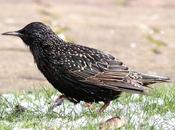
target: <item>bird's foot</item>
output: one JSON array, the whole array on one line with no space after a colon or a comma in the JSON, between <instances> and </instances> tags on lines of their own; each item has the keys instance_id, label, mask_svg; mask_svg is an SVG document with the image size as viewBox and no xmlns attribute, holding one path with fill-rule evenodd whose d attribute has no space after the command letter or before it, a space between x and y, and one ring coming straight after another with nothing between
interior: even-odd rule
<instances>
[{"instance_id":1,"label":"bird's foot","mask_svg":"<svg viewBox=\"0 0 175 130\"><path fill-rule=\"evenodd\" d=\"M93 107L92 103L84 103L83 106L87 108L91 108L89 109L93 108Z\"/></svg>"},{"instance_id":2,"label":"bird's foot","mask_svg":"<svg viewBox=\"0 0 175 130\"><path fill-rule=\"evenodd\" d=\"M53 104L50 108L50 110L52 110L56 107L61 105L64 101L66 98L66 96L65 95L61 95L57 97Z\"/></svg>"},{"instance_id":3,"label":"bird's foot","mask_svg":"<svg viewBox=\"0 0 175 130\"><path fill-rule=\"evenodd\" d=\"M99 114L103 113L106 108L110 105L110 102L105 102L103 106L99 109Z\"/></svg>"}]
</instances>

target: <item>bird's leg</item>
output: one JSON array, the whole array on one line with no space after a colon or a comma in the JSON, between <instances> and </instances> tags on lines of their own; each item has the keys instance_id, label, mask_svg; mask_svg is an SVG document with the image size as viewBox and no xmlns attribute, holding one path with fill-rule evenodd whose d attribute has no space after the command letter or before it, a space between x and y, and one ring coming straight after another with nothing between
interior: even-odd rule
<instances>
[{"instance_id":1,"label":"bird's leg","mask_svg":"<svg viewBox=\"0 0 175 130\"><path fill-rule=\"evenodd\" d=\"M93 108L93 106L91 102L85 102L84 107L91 108Z\"/></svg>"},{"instance_id":2,"label":"bird's leg","mask_svg":"<svg viewBox=\"0 0 175 130\"><path fill-rule=\"evenodd\" d=\"M110 102L104 102L104 105L100 108L99 113L105 112L104 111L110 104Z\"/></svg>"},{"instance_id":3,"label":"bird's leg","mask_svg":"<svg viewBox=\"0 0 175 130\"><path fill-rule=\"evenodd\" d=\"M52 109L60 105L64 102L65 99L67 99L65 95L60 95L60 96L55 99L57 100L55 100L53 105L52 105L50 109Z\"/></svg>"}]
</instances>

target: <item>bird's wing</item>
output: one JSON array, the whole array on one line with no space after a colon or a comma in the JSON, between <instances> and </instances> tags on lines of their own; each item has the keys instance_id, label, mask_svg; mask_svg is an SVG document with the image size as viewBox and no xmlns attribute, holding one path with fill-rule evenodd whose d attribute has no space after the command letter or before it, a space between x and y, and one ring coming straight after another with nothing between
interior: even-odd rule
<instances>
[{"instance_id":1,"label":"bird's wing","mask_svg":"<svg viewBox=\"0 0 175 130\"><path fill-rule=\"evenodd\" d=\"M103 66L103 68L92 65L94 67L86 67L82 70L79 70L69 71L69 76L73 77L81 82L94 85L101 87L102 87L116 91L129 91L137 93L142 93L144 92L146 87L140 82L138 81L136 77L132 77L133 73L135 73L139 75L138 73L130 71L124 68L126 67L121 65L117 65L111 66L109 65L106 67Z\"/></svg>"},{"instance_id":2,"label":"bird's wing","mask_svg":"<svg viewBox=\"0 0 175 130\"><path fill-rule=\"evenodd\" d=\"M86 49L86 53L77 55L72 55L71 58L74 62L74 66L70 68L67 72L66 76L72 80L73 80L84 83L109 89L116 91L131 91L136 93L140 93L144 92L145 88L142 83L141 83L137 80L137 76L139 76L140 75L135 72L129 71L127 67L120 61L114 58L113 56L109 55L97 50L93 50L97 52L92 53L88 53Z\"/></svg>"}]
</instances>

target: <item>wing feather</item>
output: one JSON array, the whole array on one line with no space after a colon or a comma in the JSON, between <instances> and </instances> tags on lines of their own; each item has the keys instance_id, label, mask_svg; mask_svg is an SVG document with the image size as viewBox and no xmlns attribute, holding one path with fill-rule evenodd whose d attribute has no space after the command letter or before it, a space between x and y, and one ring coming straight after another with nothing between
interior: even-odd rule
<instances>
[{"instance_id":1,"label":"wing feather","mask_svg":"<svg viewBox=\"0 0 175 130\"><path fill-rule=\"evenodd\" d=\"M133 79L129 76L130 72L126 66L119 60L108 54L106 54L98 50L90 48L85 47L80 51L82 52L78 52L78 50L79 49L73 51L75 51L79 54L73 55L71 55L71 60L73 59L77 66L78 67L69 68L69 70L67 70L67 77L71 78L72 81L72 79L85 84L90 84L95 87L101 87L109 89L116 91L129 91L137 93L144 93L144 91L146 87L141 83L134 79ZM76 49L76 47L72 48Z\"/></svg>"}]
</instances>

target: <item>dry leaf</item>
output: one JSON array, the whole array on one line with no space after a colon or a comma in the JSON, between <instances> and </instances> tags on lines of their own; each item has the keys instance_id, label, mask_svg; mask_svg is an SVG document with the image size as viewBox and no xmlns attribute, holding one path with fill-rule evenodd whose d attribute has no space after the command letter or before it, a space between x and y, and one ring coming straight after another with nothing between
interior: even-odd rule
<instances>
[{"instance_id":1,"label":"dry leaf","mask_svg":"<svg viewBox=\"0 0 175 130\"><path fill-rule=\"evenodd\" d=\"M102 123L100 123L100 130L102 130L111 129L109 130L119 128L123 126L126 122L125 120L119 117L113 117L109 119Z\"/></svg>"}]
</instances>

